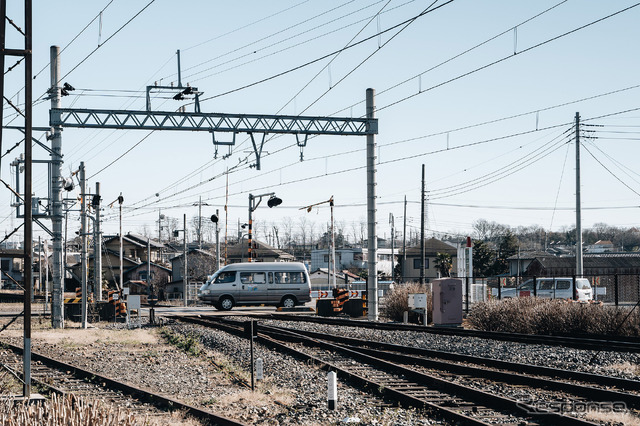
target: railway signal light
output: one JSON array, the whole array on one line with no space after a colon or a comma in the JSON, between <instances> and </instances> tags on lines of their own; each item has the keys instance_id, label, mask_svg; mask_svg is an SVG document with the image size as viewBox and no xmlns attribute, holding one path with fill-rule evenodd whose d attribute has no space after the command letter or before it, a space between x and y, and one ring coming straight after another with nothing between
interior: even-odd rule
<instances>
[{"instance_id":1,"label":"railway signal light","mask_svg":"<svg viewBox=\"0 0 640 426\"><path fill-rule=\"evenodd\" d=\"M283 201L279 198L275 196L271 196L267 202L268 207L271 208L275 207L281 204L282 202Z\"/></svg>"}]
</instances>

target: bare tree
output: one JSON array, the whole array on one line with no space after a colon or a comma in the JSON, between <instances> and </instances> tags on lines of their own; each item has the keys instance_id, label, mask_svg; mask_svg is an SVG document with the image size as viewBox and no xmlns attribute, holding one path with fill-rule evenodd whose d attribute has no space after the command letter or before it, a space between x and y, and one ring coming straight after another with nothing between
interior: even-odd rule
<instances>
[{"instance_id":1,"label":"bare tree","mask_svg":"<svg viewBox=\"0 0 640 426\"><path fill-rule=\"evenodd\" d=\"M309 222L306 216L300 216L299 219L300 237L302 245L302 249L303 253L306 252L306 247L307 243L308 233L307 227Z\"/></svg>"},{"instance_id":2,"label":"bare tree","mask_svg":"<svg viewBox=\"0 0 640 426\"><path fill-rule=\"evenodd\" d=\"M289 217L284 217L282 221L283 234L284 242L289 250L290 251L291 250L293 234L293 220Z\"/></svg>"},{"instance_id":3,"label":"bare tree","mask_svg":"<svg viewBox=\"0 0 640 426\"><path fill-rule=\"evenodd\" d=\"M280 249L280 244L279 237L278 233L279 231L278 227L274 225L272 228L275 240L275 244L274 246L278 249Z\"/></svg>"}]
</instances>

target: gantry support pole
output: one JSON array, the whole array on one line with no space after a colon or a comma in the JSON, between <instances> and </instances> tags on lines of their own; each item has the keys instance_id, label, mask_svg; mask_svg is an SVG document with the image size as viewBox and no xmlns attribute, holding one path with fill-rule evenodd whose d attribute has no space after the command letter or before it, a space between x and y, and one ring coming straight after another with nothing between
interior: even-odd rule
<instances>
[{"instance_id":1,"label":"gantry support pole","mask_svg":"<svg viewBox=\"0 0 640 426\"><path fill-rule=\"evenodd\" d=\"M52 125L53 132L51 136L51 180L50 184L51 188L53 247L53 264L52 275L53 279L52 300L52 325L54 329L64 328L63 296L64 286L63 237L63 225L62 180L62 127L58 125ZM50 46L50 58L51 86L50 90L51 102L51 108L61 108L61 88L58 80L60 75L59 46Z\"/></svg>"},{"instance_id":2,"label":"gantry support pole","mask_svg":"<svg viewBox=\"0 0 640 426\"><path fill-rule=\"evenodd\" d=\"M375 166L376 152L375 134L367 134L367 189L368 233L368 277L367 288L368 310L368 319L375 322L378 318L378 300L377 265L376 201L376 171ZM366 92L366 117L369 121L374 119L375 104L374 99L375 93L374 89L369 88Z\"/></svg>"}]
</instances>

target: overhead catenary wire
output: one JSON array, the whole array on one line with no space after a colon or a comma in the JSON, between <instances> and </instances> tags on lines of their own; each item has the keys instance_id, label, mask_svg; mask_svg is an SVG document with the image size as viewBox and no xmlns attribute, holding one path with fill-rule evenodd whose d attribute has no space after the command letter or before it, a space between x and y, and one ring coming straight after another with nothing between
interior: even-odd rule
<instances>
[{"instance_id":1,"label":"overhead catenary wire","mask_svg":"<svg viewBox=\"0 0 640 426\"><path fill-rule=\"evenodd\" d=\"M262 79L209 97L200 99L200 102L203 102L231 94L266 82L283 76L329 58L340 52L351 49L388 32L401 27L407 23L436 10L435 8L427 11L394 25L371 36L367 37L344 48L336 50L317 58Z\"/></svg>"},{"instance_id":2,"label":"overhead catenary wire","mask_svg":"<svg viewBox=\"0 0 640 426\"><path fill-rule=\"evenodd\" d=\"M293 179L289 181L281 182L280 186L290 185L307 181L354 171L366 168L366 166L358 166L349 168L329 173L324 173L304 178ZM534 131L530 131L528 132L522 132L518 133L482 141L473 142L456 148L459 149L463 147L475 146L479 144L497 141L530 133ZM411 156L404 157L403 160L407 160L422 156L443 152L445 150L433 150L431 151ZM259 179L268 173L274 173L282 169L299 164L296 162L288 165L260 175L256 177L246 179L245 181L252 179ZM252 191L267 189L269 188L265 185L264 187L254 188L249 190L232 193L229 195L240 195ZM201 182L183 190L179 194L183 194L205 183ZM391 161L381 162L380 165L395 162L401 160L393 160ZM165 199L173 198L178 195L178 193L169 195ZM563 125L553 126L549 128L564 126L571 123L564 123ZM213 181L216 178L210 178L206 183ZM218 177L223 176L220 173ZM223 187L219 187L215 189L220 189ZM141 208L144 206L140 206L137 208Z\"/></svg>"},{"instance_id":3,"label":"overhead catenary wire","mask_svg":"<svg viewBox=\"0 0 640 426\"><path fill-rule=\"evenodd\" d=\"M416 155L412 155L382 162L379 164L382 165L400 161L404 161L422 156L429 155L452 150L475 146L482 144L503 140L509 138L520 136L540 131L548 130L556 128L568 126L574 124L571 122L567 122L538 129L520 132L512 134L469 143L458 146L448 148L444 148L421 153ZM203 182L198 183L186 189L180 191L180 195L184 193L201 186L216 179L214 177ZM615 112L592 118L594 119L619 115L634 111L640 108ZM319 179L323 177L345 172L346 170L333 173L317 175L303 180ZM271 173L298 164L298 162L296 162L267 173ZM242 182L263 177L266 173L261 173L260 175L243 180ZM347 171L357 170L365 167L363 166L351 169ZM155 197L149 196L145 200L153 199L156 203ZM168 198L173 198L178 194L174 194L167 197ZM591 118L585 118L583 121L593 120ZM241 168L236 167L235 172L240 171ZM351 150L349 153L359 151L357 150ZM250 191L254 191L259 189L251 189ZM295 183L295 181L289 183ZM393 143L388 144L392 145ZM234 195L238 194L230 194Z\"/></svg>"},{"instance_id":4,"label":"overhead catenary wire","mask_svg":"<svg viewBox=\"0 0 640 426\"><path fill-rule=\"evenodd\" d=\"M608 19L630 10L640 5L640 3L635 3L635 4L588 23L565 32L561 34L538 43L522 50L514 54L510 54L501 58L447 80L416 93L409 95L379 108L375 111L381 111L413 98L424 93L435 89L493 66L521 55L532 51L547 44L560 39Z\"/></svg>"}]
</instances>

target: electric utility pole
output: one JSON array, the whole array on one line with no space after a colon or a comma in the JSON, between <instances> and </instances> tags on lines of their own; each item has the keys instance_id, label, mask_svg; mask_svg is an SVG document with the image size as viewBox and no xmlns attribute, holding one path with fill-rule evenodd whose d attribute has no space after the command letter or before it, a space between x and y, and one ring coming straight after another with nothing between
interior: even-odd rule
<instances>
[{"instance_id":1,"label":"electric utility pole","mask_svg":"<svg viewBox=\"0 0 640 426\"><path fill-rule=\"evenodd\" d=\"M576 158L576 238L577 236L576 245L576 276L581 277L583 276L583 264L582 241L581 209L581 196L580 173L580 117L579 112L576 111L575 120Z\"/></svg>"},{"instance_id":2,"label":"electric utility pole","mask_svg":"<svg viewBox=\"0 0 640 426\"><path fill-rule=\"evenodd\" d=\"M100 186L100 182L96 182L96 192L93 198L92 205L95 210L95 217L94 228L95 232L94 239L94 299L97 301L102 301L102 260L101 253L102 244L101 221L101 207Z\"/></svg>"},{"instance_id":3,"label":"electric utility pole","mask_svg":"<svg viewBox=\"0 0 640 426\"><path fill-rule=\"evenodd\" d=\"M402 271L401 278L403 282L405 278L404 273L406 262L406 235L407 213L407 205L406 194L404 197L404 201L403 232L403 256Z\"/></svg>"},{"instance_id":4,"label":"electric utility pole","mask_svg":"<svg viewBox=\"0 0 640 426\"><path fill-rule=\"evenodd\" d=\"M85 169L84 162L81 162L79 170L80 182L81 224L80 234L82 247L81 248L81 265L82 269L81 286L82 295L81 298L81 325L83 329L87 329L87 285L88 271L87 240L87 236L88 232L87 227L87 212L86 203L87 199L86 188Z\"/></svg>"},{"instance_id":5,"label":"electric utility pole","mask_svg":"<svg viewBox=\"0 0 640 426\"><path fill-rule=\"evenodd\" d=\"M425 260L426 256L425 249L425 166L423 163L422 168L421 191L421 232L420 255L420 284L425 284Z\"/></svg>"}]
</instances>

